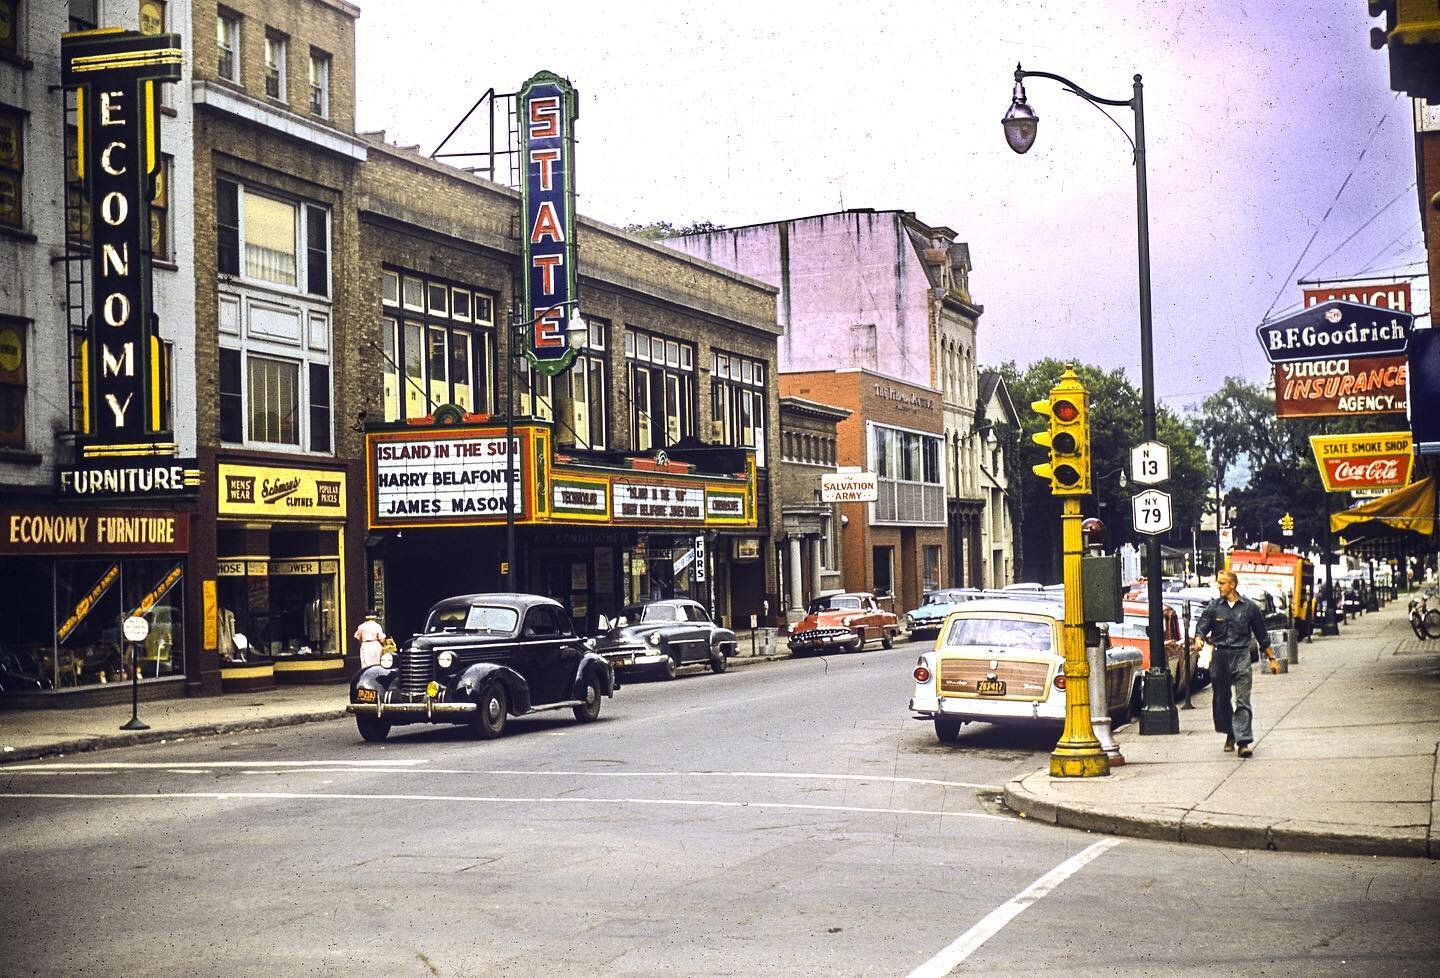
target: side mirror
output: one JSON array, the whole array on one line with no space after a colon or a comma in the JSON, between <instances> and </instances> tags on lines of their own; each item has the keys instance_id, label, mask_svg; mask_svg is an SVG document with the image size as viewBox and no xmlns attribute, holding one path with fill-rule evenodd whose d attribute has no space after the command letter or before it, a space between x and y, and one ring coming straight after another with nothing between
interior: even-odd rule
<instances>
[{"instance_id":1,"label":"side mirror","mask_svg":"<svg viewBox=\"0 0 1440 978\"><path fill-rule=\"evenodd\" d=\"M597 628L600 632L604 632L610 629L611 625L606 615L600 614L597 621Z\"/></svg>"},{"instance_id":2,"label":"side mirror","mask_svg":"<svg viewBox=\"0 0 1440 978\"><path fill-rule=\"evenodd\" d=\"M233 643L236 648L242 652L248 649L248 638L242 633L235 633L232 638Z\"/></svg>"}]
</instances>

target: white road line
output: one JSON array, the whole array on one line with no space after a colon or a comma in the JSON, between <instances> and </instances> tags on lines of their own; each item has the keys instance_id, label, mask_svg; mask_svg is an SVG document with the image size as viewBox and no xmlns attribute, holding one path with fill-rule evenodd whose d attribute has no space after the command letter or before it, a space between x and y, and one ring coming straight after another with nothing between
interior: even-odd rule
<instances>
[{"instance_id":1,"label":"white road line","mask_svg":"<svg viewBox=\"0 0 1440 978\"><path fill-rule=\"evenodd\" d=\"M1125 840L1114 837L1103 839L1063 862L1037 880L1016 896L994 910L950 945L910 973L909 978L940 978L947 975L1020 913L1045 896L1088 863Z\"/></svg>"},{"instance_id":2,"label":"white road line","mask_svg":"<svg viewBox=\"0 0 1440 978\"><path fill-rule=\"evenodd\" d=\"M789 803L624 798L618 799L572 797L555 798L535 797L479 797L475 796L284 792L167 792L145 793L17 793L0 794L0 799L121 800L149 801L166 800L217 800L373 801L505 804L577 805L615 806L622 805L669 807L707 807L733 809L794 810L857 814L904 815L1008 821L1005 817L985 813Z\"/></svg>"},{"instance_id":3,"label":"white road line","mask_svg":"<svg viewBox=\"0 0 1440 978\"><path fill-rule=\"evenodd\" d=\"M190 761L186 762L82 763L77 762L24 765L0 768L0 774L18 773L95 772L110 770L154 770L189 773L201 769L241 769L243 773L254 773L266 768L306 770L311 773L333 773L355 770L387 771L403 765L405 774L591 778L693 778L803 780L827 780L895 784L908 784L998 792L998 786L936 779L858 774L797 772L701 771L606 771L483 769L445 769L419 766L429 764L424 760L377 761L357 760L353 761L276 761L222 762Z\"/></svg>"}]
</instances>

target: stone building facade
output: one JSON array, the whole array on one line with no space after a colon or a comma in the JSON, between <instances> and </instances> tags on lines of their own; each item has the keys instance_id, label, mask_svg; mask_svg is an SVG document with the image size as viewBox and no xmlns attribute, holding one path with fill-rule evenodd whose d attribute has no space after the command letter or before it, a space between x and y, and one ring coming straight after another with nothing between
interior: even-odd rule
<instances>
[{"instance_id":1,"label":"stone building facade","mask_svg":"<svg viewBox=\"0 0 1440 978\"><path fill-rule=\"evenodd\" d=\"M850 417L851 411L800 397L785 396L780 399L781 439L778 497L782 512L781 566L783 570L784 603L793 621L819 592L843 587L843 528L848 521L836 503L821 500L821 477L838 470L839 434L836 426Z\"/></svg>"},{"instance_id":2,"label":"stone building facade","mask_svg":"<svg viewBox=\"0 0 1440 978\"><path fill-rule=\"evenodd\" d=\"M837 423L836 464L877 474L878 500L840 504L843 547L843 587L855 590L870 590L901 612L917 606L924 592L945 585L947 547L945 481L943 469L944 413L939 390L911 384L866 369L781 374L782 397L824 401L851 414Z\"/></svg>"}]
</instances>

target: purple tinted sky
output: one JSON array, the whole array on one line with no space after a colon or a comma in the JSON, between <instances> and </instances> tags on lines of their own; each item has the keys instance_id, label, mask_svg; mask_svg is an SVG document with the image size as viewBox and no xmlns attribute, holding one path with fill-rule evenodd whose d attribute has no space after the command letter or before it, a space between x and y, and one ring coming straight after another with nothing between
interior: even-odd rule
<instances>
[{"instance_id":1,"label":"purple tinted sky","mask_svg":"<svg viewBox=\"0 0 1440 978\"><path fill-rule=\"evenodd\" d=\"M539 68L567 75L581 92L577 185L583 212L609 223L709 220L732 226L856 207L910 209L923 221L951 226L972 249L974 299L985 307L979 343L981 363L1068 356L1139 375L1134 175L1125 138L1094 109L1049 80L1028 83L1030 102L1042 118L1036 147L1022 158L1006 148L999 121L1008 106L1015 63L1066 76L1098 96L1128 99L1132 74L1144 74L1158 395L1177 409L1199 401L1231 373L1262 382L1268 371L1253 330L1270 308L1277 314L1299 304L1298 274L1339 277L1423 261L1414 168L1411 102L1389 90L1386 55L1370 50L1364 0L1201 2L1150 0L776 3L770 0L674 3L371 1L359 21L359 124L430 152L486 88L512 92ZM1342 248L1344 241L1399 194L1399 199ZM1134 114L1122 106L1114 118L1130 130Z\"/></svg>"}]
</instances>

